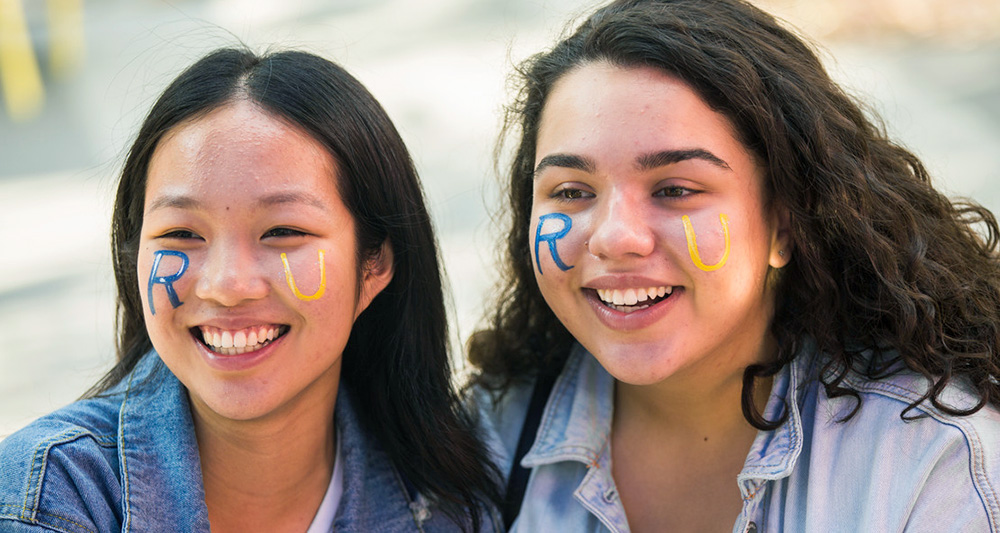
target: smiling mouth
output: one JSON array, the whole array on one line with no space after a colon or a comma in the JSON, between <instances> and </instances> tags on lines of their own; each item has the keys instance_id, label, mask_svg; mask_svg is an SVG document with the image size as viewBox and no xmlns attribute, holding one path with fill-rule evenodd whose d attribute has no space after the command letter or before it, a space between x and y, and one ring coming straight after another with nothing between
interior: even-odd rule
<instances>
[{"instance_id":1,"label":"smiling mouth","mask_svg":"<svg viewBox=\"0 0 1000 533\"><path fill-rule=\"evenodd\" d=\"M229 330L208 326L199 326L191 329L192 335L213 352L222 355L238 355L253 352L261 349L273 342L289 331L289 325L270 324L235 330Z\"/></svg>"},{"instance_id":2,"label":"smiling mouth","mask_svg":"<svg viewBox=\"0 0 1000 533\"><path fill-rule=\"evenodd\" d=\"M658 287L618 289L590 289L596 294L599 301L607 307L626 314L646 309L669 298L675 288L671 286L660 286Z\"/></svg>"}]
</instances>

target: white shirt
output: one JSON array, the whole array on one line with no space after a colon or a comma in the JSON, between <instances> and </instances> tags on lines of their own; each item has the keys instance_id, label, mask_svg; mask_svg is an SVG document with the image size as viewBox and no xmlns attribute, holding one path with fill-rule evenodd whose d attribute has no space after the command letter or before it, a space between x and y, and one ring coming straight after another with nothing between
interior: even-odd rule
<instances>
[{"instance_id":1,"label":"white shirt","mask_svg":"<svg viewBox=\"0 0 1000 533\"><path fill-rule=\"evenodd\" d=\"M306 533L327 533L333 530L333 524L343 491L343 478L341 444L341 438L337 434L334 468L329 487L315 516Z\"/></svg>"}]
</instances>

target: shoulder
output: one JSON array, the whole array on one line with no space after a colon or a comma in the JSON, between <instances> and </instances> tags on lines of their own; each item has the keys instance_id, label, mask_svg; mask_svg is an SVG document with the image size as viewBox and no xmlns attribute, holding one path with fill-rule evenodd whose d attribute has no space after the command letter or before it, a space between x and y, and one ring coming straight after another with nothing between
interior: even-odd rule
<instances>
[{"instance_id":1,"label":"shoulder","mask_svg":"<svg viewBox=\"0 0 1000 533\"><path fill-rule=\"evenodd\" d=\"M956 416L942 411L927 402L908 412L905 420L901 415L908 405L920 398L927 386L926 379L910 374L900 374L880 381L851 377L844 383L860 395L862 403L854 417L841 421L855 404L851 397L829 398L821 386L813 387L815 403L802 413L809 450L806 457L811 475L819 479L839 480L841 486L851 486L858 504L884 519L896 511L908 521L932 519L955 525L956 516L968 521L966 530L1000 530L1000 411L989 405L968 416ZM978 400L959 384L950 384L941 398L946 405L963 409L974 406Z\"/></svg>"},{"instance_id":2,"label":"shoulder","mask_svg":"<svg viewBox=\"0 0 1000 533\"><path fill-rule=\"evenodd\" d=\"M0 464L4 465L0 479L0 519L41 526L60 531L103 531L110 527L118 529L114 502L120 500L121 487L119 477L117 438L120 394L77 402L39 419L0 442Z\"/></svg>"},{"instance_id":3,"label":"shoulder","mask_svg":"<svg viewBox=\"0 0 1000 533\"><path fill-rule=\"evenodd\" d=\"M494 460L504 476L509 473L535 383L534 377L517 381L502 391L492 390L480 385L473 386L466 392L466 401L478 416L481 436L487 445Z\"/></svg>"}]
</instances>

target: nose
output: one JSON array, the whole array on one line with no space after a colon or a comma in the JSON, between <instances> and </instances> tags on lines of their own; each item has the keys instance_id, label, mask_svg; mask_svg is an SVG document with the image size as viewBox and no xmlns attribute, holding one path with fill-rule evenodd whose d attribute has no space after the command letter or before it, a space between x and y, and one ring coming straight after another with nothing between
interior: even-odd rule
<instances>
[{"instance_id":1,"label":"nose","mask_svg":"<svg viewBox=\"0 0 1000 533\"><path fill-rule=\"evenodd\" d=\"M226 307L234 307L246 302L263 298L267 295L269 285L259 258L250 245L232 242L214 244L205 256L204 263L201 267L201 273L195 287L195 293L198 298Z\"/></svg>"},{"instance_id":2,"label":"nose","mask_svg":"<svg viewBox=\"0 0 1000 533\"><path fill-rule=\"evenodd\" d=\"M587 246L590 253L601 259L615 259L647 256L653 252L655 245L655 237L651 225L650 213L644 208L642 200L623 193L613 193L605 197L606 201L600 205L589 242Z\"/></svg>"}]
</instances>

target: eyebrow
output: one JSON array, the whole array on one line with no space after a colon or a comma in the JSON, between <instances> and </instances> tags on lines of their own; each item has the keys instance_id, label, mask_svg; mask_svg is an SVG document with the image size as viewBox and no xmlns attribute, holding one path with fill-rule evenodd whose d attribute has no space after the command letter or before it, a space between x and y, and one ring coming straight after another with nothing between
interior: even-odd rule
<instances>
[{"instance_id":1,"label":"eyebrow","mask_svg":"<svg viewBox=\"0 0 1000 533\"><path fill-rule=\"evenodd\" d=\"M180 195L166 195L158 197L152 201L146 211L147 213L155 211L159 209L167 208L186 209L197 208L201 206L201 203L193 197Z\"/></svg>"},{"instance_id":2,"label":"eyebrow","mask_svg":"<svg viewBox=\"0 0 1000 533\"><path fill-rule=\"evenodd\" d=\"M273 194L263 197L257 201L257 205L261 207L270 207L282 204L296 203L309 205L324 211L329 211L329 206L317 197L313 195L301 192L282 192Z\"/></svg>"},{"instance_id":3,"label":"eyebrow","mask_svg":"<svg viewBox=\"0 0 1000 533\"><path fill-rule=\"evenodd\" d=\"M543 157L536 167L533 174L536 177L545 169L549 167L557 167L566 168L584 171L590 173L595 173L596 167L592 159L576 155L568 154L554 154Z\"/></svg>"},{"instance_id":4,"label":"eyebrow","mask_svg":"<svg viewBox=\"0 0 1000 533\"><path fill-rule=\"evenodd\" d=\"M283 204L304 204L312 206L324 211L329 211L329 206L318 198L310 194L298 192L281 192L265 196L257 200L256 207L271 207ZM194 197L183 195L164 195L153 200L146 211L151 212L164 208L187 209L200 209L204 204Z\"/></svg>"},{"instance_id":5,"label":"eyebrow","mask_svg":"<svg viewBox=\"0 0 1000 533\"><path fill-rule=\"evenodd\" d=\"M726 170L732 170L728 163L707 150L695 148L697 149L671 150L661 151L643 155L637 158L637 165L640 170L648 170L681 162L691 160L703 160Z\"/></svg>"},{"instance_id":6,"label":"eyebrow","mask_svg":"<svg viewBox=\"0 0 1000 533\"><path fill-rule=\"evenodd\" d=\"M690 160L703 160L726 170L731 170L730 166L722 159L707 150L696 148L695 149L667 150L640 155L636 160L637 167L641 170L648 170ZM596 172L596 166L593 160L582 156L570 154L551 154L541 159L534 171L535 177L548 167L558 167L579 170L592 173Z\"/></svg>"}]
</instances>

